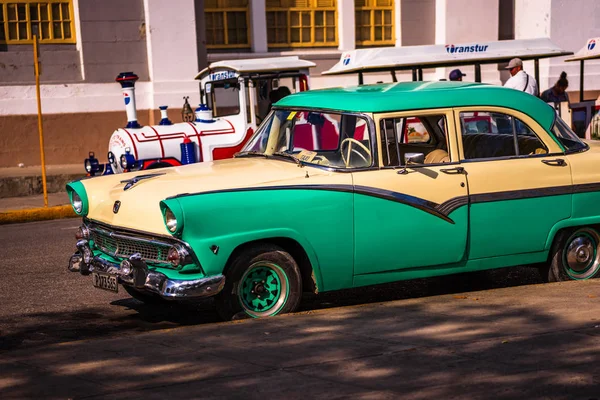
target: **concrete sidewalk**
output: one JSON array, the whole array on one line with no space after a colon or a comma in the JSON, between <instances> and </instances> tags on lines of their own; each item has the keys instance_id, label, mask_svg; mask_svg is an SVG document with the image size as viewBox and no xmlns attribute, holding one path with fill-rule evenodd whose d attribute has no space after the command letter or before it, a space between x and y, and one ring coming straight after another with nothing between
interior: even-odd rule
<instances>
[{"instance_id":1,"label":"concrete sidewalk","mask_svg":"<svg viewBox=\"0 0 600 400\"><path fill-rule=\"evenodd\" d=\"M22 168L0 168L0 198L20 197L36 195L43 193L42 175L40 166L34 166ZM70 181L84 177L86 174L82 164L71 165L49 165L46 170L47 182L47 193L64 192L66 183Z\"/></svg>"},{"instance_id":2,"label":"concrete sidewalk","mask_svg":"<svg viewBox=\"0 0 600 400\"><path fill-rule=\"evenodd\" d=\"M165 398L324 399L356 398L363 399L600 399L600 280L516 287L325 310L265 319L195 326L95 340L80 341L2 353L0 359L0 393L2 398L62 398L161 399Z\"/></svg>"},{"instance_id":3,"label":"concrete sidewalk","mask_svg":"<svg viewBox=\"0 0 600 400\"><path fill-rule=\"evenodd\" d=\"M68 196L65 190L65 183L85 176L81 163L76 165L56 165L47 167L48 207L44 207L43 190L42 186L41 167L37 166L22 168L0 168L0 224L35 221L75 216L69 204Z\"/></svg>"}]
</instances>

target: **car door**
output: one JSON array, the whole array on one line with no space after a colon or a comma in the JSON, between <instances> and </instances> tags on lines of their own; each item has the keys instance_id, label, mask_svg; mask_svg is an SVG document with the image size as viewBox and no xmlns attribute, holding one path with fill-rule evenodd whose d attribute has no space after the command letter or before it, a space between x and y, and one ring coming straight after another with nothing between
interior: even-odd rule
<instances>
[{"instance_id":1,"label":"car door","mask_svg":"<svg viewBox=\"0 0 600 400\"><path fill-rule=\"evenodd\" d=\"M379 169L353 173L355 226L355 278L362 276L365 284L381 282L393 279L377 277L377 273L392 272L406 272L423 267L455 263L465 259L468 225L467 188L465 175L461 173L452 113L452 109L441 109L429 112L408 112L379 115L375 118L378 139ZM408 153L423 153L426 157L426 164L411 164L407 169L403 168Z\"/></svg>"},{"instance_id":2,"label":"car door","mask_svg":"<svg viewBox=\"0 0 600 400\"><path fill-rule=\"evenodd\" d=\"M495 107L471 107L455 109L461 159L461 164L467 172L470 204L469 247L469 260L538 252L543 251L551 228L559 221L571 217L571 173L569 164L561 149L545 130L530 117L515 110Z\"/></svg>"}]
</instances>

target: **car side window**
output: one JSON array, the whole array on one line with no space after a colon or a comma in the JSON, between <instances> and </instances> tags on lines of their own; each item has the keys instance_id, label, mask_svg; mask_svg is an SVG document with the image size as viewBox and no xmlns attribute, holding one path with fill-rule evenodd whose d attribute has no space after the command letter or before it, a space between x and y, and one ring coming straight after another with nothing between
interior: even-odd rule
<instances>
[{"instance_id":1,"label":"car side window","mask_svg":"<svg viewBox=\"0 0 600 400\"><path fill-rule=\"evenodd\" d=\"M444 115L433 115L431 116L419 116L391 118L382 119L380 122L380 132L382 147L382 162L385 167L392 167L405 166L406 153L418 153L423 154L425 160L424 164L433 164L449 162L446 133L446 119Z\"/></svg>"},{"instance_id":2,"label":"car side window","mask_svg":"<svg viewBox=\"0 0 600 400\"><path fill-rule=\"evenodd\" d=\"M499 158L519 156L525 156L548 153L548 149L529 127L519 119L507 114L494 112L477 111L473 112L460 112L460 124L462 136L463 148L465 159L476 159Z\"/></svg>"}]
</instances>

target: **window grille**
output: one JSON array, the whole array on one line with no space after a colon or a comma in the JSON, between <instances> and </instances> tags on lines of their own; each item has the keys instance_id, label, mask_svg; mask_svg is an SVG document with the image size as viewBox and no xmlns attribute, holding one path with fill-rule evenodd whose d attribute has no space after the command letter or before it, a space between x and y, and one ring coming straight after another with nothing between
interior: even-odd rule
<instances>
[{"instance_id":1,"label":"window grille","mask_svg":"<svg viewBox=\"0 0 600 400\"><path fill-rule=\"evenodd\" d=\"M267 33L269 47L332 47L338 45L337 26L337 0L266 0Z\"/></svg>"},{"instance_id":2,"label":"window grille","mask_svg":"<svg viewBox=\"0 0 600 400\"><path fill-rule=\"evenodd\" d=\"M249 4L248 0L205 0L206 38L207 48L212 49L235 48L250 48L248 16L249 18Z\"/></svg>"},{"instance_id":3,"label":"window grille","mask_svg":"<svg viewBox=\"0 0 600 400\"><path fill-rule=\"evenodd\" d=\"M355 5L356 41L356 46L387 45L393 45L395 40L394 35L394 0L356 0Z\"/></svg>"},{"instance_id":4,"label":"window grille","mask_svg":"<svg viewBox=\"0 0 600 400\"><path fill-rule=\"evenodd\" d=\"M33 40L33 35L37 34L40 43L72 44L76 42L73 18L73 9L72 0L47 0L43 1L23 0L0 0L0 43L9 44L31 44Z\"/></svg>"}]
</instances>

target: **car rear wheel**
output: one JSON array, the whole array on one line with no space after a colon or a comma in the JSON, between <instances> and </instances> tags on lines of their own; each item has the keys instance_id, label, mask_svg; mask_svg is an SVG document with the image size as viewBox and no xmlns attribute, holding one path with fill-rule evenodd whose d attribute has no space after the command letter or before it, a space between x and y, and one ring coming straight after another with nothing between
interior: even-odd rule
<instances>
[{"instance_id":1,"label":"car rear wheel","mask_svg":"<svg viewBox=\"0 0 600 400\"><path fill-rule=\"evenodd\" d=\"M583 227L573 230L564 230L558 233L553 245L550 263L542 272L550 282L554 282L572 280L583 280L592 278L599 275L600 267L600 234L594 229L590 227Z\"/></svg>"},{"instance_id":2,"label":"car rear wheel","mask_svg":"<svg viewBox=\"0 0 600 400\"><path fill-rule=\"evenodd\" d=\"M230 320L234 317L243 316L249 316L254 318L267 317L294 311L298 306L301 298L302 290L302 283L300 271L296 262L291 255L278 246L270 245L260 245L246 250L234 259L226 275L226 283L224 289L215 299L218 313L225 320Z\"/></svg>"}]
</instances>

